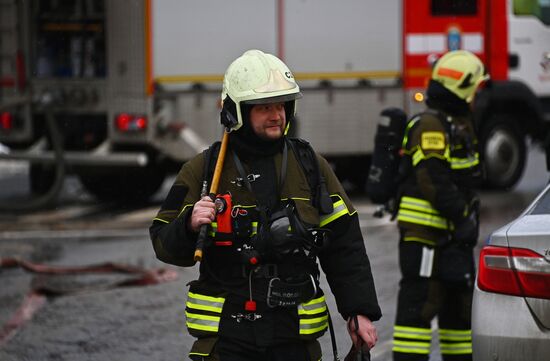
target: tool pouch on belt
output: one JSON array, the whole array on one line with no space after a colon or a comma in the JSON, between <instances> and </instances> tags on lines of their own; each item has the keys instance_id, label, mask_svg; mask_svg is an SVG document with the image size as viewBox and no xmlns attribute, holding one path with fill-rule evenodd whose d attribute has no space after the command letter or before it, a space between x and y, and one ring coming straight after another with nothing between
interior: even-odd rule
<instances>
[{"instance_id":1,"label":"tool pouch on belt","mask_svg":"<svg viewBox=\"0 0 550 361\"><path fill-rule=\"evenodd\" d=\"M299 305L297 304L308 302L316 296L318 289L316 282L312 275L307 275L310 277L303 282L295 283L290 283L282 281L280 278L272 278L269 282L267 297L267 305L272 308L277 307L293 307Z\"/></svg>"}]
</instances>

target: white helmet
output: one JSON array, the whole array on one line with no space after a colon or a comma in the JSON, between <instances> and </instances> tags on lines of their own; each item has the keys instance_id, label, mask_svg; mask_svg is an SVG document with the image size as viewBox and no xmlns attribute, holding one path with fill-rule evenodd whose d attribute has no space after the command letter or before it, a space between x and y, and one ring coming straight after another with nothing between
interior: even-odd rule
<instances>
[{"instance_id":1,"label":"white helmet","mask_svg":"<svg viewBox=\"0 0 550 361\"><path fill-rule=\"evenodd\" d=\"M301 93L292 73L286 65L279 59L271 54L265 53L259 50L249 50L230 64L225 73L223 83L223 88L221 96L223 102L228 97L236 104L236 118L226 123L222 117L222 122L227 125L233 130L239 129L243 123L241 108L241 104L262 104L278 102L285 102L285 111L289 114L295 116L295 100L301 97Z\"/></svg>"},{"instance_id":2,"label":"white helmet","mask_svg":"<svg viewBox=\"0 0 550 361\"><path fill-rule=\"evenodd\" d=\"M445 53L436 63L432 73L432 79L440 83L446 88L460 98L467 102L471 102L478 86L490 77L485 72L483 64L479 58L471 52L464 50L458 50Z\"/></svg>"}]
</instances>

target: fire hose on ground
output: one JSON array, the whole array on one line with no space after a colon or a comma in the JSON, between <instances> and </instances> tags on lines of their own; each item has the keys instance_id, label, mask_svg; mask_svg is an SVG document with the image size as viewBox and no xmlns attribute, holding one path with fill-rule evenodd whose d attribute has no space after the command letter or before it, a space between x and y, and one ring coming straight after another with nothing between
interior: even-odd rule
<instances>
[{"instance_id":1,"label":"fire hose on ground","mask_svg":"<svg viewBox=\"0 0 550 361\"><path fill-rule=\"evenodd\" d=\"M20 268L32 273L37 274L57 276L64 275L107 274L123 274L136 276L118 282L90 287L79 287L62 290L46 285L40 285L33 287L25 297L16 311L6 324L0 326L0 347L8 341L27 322L32 319L33 315L46 303L49 297L59 297L71 294L86 292L106 290L122 287L132 287L155 285L176 280L178 276L177 270L164 268L152 269L145 269L140 267L124 264L109 262L83 266L53 266L33 263L17 258L2 258L0 262L0 269Z\"/></svg>"}]
</instances>

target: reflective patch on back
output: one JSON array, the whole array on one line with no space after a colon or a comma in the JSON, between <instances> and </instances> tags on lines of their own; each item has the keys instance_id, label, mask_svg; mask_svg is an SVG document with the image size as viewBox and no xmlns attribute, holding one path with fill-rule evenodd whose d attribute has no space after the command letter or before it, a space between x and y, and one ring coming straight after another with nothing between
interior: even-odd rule
<instances>
[{"instance_id":1,"label":"reflective patch on back","mask_svg":"<svg viewBox=\"0 0 550 361\"><path fill-rule=\"evenodd\" d=\"M421 135L421 148L427 150L429 149L434 150L441 150L445 149L445 136L443 132L437 132L431 131L433 132L423 132Z\"/></svg>"}]
</instances>

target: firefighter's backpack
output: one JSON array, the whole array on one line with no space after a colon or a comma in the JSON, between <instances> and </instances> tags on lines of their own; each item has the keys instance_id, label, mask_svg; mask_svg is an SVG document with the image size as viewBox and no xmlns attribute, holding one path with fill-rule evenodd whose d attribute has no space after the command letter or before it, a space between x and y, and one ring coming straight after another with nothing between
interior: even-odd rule
<instances>
[{"instance_id":1,"label":"firefighter's backpack","mask_svg":"<svg viewBox=\"0 0 550 361\"><path fill-rule=\"evenodd\" d=\"M367 193L372 202L376 204L386 204L396 195L398 186L401 178L399 170L401 159L400 153L407 123L407 115L401 108L385 108L381 113L375 136L373 153L366 186Z\"/></svg>"}]
</instances>

